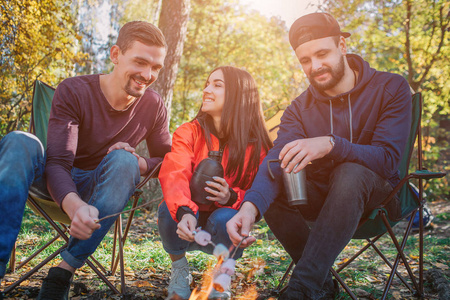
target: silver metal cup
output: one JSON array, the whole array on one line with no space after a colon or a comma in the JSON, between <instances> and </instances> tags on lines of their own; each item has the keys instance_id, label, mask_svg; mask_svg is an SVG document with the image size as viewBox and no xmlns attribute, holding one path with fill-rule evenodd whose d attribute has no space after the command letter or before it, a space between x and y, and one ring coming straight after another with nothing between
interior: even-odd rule
<instances>
[{"instance_id":1,"label":"silver metal cup","mask_svg":"<svg viewBox=\"0 0 450 300\"><path fill-rule=\"evenodd\" d=\"M298 205L307 204L306 174L305 169L301 169L297 174L292 171L290 173L282 172L283 181L289 205L292 206ZM274 176L271 170L270 165L271 162L276 162L281 163L281 161L277 159L267 160L268 168L271 178L274 179Z\"/></svg>"}]
</instances>

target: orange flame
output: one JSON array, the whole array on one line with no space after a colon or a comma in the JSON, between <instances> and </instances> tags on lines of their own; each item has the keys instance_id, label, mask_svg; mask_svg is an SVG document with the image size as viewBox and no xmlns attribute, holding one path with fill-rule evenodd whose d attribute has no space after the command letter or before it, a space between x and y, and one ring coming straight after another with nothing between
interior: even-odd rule
<instances>
[{"instance_id":1,"label":"orange flame","mask_svg":"<svg viewBox=\"0 0 450 300\"><path fill-rule=\"evenodd\" d=\"M237 299L242 300L253 300L257 299L258 295L257 291L256 290L255 286L251 286L242 296Z\"/></svg>"},{"instance_id":2,"label":"orange flame","mask_svg":"<svg viewBox=\"0 0 450 300\"><path fill-rule=\"evenodd\" d=\"M203 277L203 281L201 284L201 288L195 288L191 294L189 300L207 300L210 293L213 287L213 282L215 273L219 270L221 265L223 261L223 257L220 257L215 267L209 267L205 273Z\"/></svg>"},{"instance_id":3,"label":"orange flame","mask_svg":"<svg viewBox=\"0 0 450 300\"><path fill-rule=\"evenodd\" d=\"M195 288L191 294L189 300L207 300L210 293L213 287L214 279L216 273L218 273L223 262L222 256L214 267L210 266L207 270L203 276L203 279L200 287ZM244 294L236 299L239 300L256 300L258 296L255 286L251 286L248 290L246 290ZM269 298L273 300L275 298Z\"/></svg>"}]
</instances>

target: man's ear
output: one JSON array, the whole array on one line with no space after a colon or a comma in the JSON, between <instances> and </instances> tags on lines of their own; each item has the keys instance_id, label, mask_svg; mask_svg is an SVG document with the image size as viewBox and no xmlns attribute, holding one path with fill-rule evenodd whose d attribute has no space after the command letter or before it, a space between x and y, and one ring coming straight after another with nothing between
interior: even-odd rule
<instances>
[{"instance_id":1,"label":"man's ear","mask_svg":"<svg viewBox=\"0 0 450 300\"><path fill-rule=\"evenodd\" d=\"M346 41L344 37L342 36L340 36L340 38L339 45L338 45L340 52L341 50L342 55L346 55L347 54L347 50Z\"/></svg>"},{"instance_id":2,"label":"man's ear","mask_svg":"<svg viewBox=\"0 0 450 300\"><path fill-rule=\"evenodd\" d=\"M110 50L110 58L114 65L118 63L118 59L119 55L121 52L120 48L117 45L113 45Z\"/></svg>"}]
</instances>

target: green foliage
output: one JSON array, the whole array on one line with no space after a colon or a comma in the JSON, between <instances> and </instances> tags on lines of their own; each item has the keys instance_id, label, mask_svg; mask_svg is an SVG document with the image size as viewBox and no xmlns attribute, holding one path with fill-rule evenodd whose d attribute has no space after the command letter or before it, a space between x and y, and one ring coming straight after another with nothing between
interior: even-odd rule
<instances>
[{"instance_id":1,"label":"green foliage","mask_svg":"<svg viewBox=\"0 0 450 300\"><path fill-rule=\"evenodd\" d=\"M450 67L447 60L450 55L450 2L443 0L430 1L424 0L397 0L393 1L373 0L325 0L322 8L336 17L344 30L353 33L348 40L350 52L359 53L376 69L400 74L406 78L413 89L422 92L424 99L422 126L424 130L423 142L425 163L424 167L434 171L450 171L449 162L450 158L449 145L450 138L449 125L443 125L450 122ZM440 198L447 198L450 193L449 181L448 176L442 179L430 181L427 186L429 199Z\"/></svg>"},{"instance_id":2,"label":"green foliage","mask_svg":"<svg viewBox=\"0 0 450 300\"><path fill-rule=\"evenodd\" d=\"M70 2L55 0L12 0L10 1L2 1L0 5L0 35L2 39L0 43L0 74L1 78L0 85L0 137L15 129L24 130L28 125L31 99L34 80L38 78L50 84L56 84L64 78L70 76L74 63L81 63L84 55L75 52L77 43L80 38L77 34L74 21L71 16Z\"/></svg>"},{"instance_id":3,"label":"green foliage","mask_svg":"<svg viewBox=\"0 0 450 300\"><path fill-rule=\"evenodd\" d=\"M172 130L195 116L201 104L203 87L209 72L220 65L231 65L245 69L254 77L257 82L264 109L276 106L283 107L293 99L299 93L298 89L303 78L299 66L287 40L287 29L284 23L276 18L268 19L256 12L250 12L233 0L217 0L211 1L193 0L187 37L177 79L174 90L171 125ZM277 110L267 111L267 116L273 115Z\"/></svg>"}]
</instances>

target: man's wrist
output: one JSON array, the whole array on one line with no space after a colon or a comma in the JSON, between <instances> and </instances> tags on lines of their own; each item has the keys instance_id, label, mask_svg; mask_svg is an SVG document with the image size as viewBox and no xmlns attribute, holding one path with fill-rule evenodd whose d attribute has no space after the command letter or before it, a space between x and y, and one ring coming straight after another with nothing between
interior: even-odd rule
<instances>
[{"instance_id":1,"label":"man's wrist","mask_svg":"<svg viewBox=\"0 0 450 300\"><path fill-rule=\"evenodd\" d=\"M335 145L335 140L334 136L330 136L330 137L329 141L331 145L331 149L333 149Z\"/></svg>"},{"instance_id":2,"label":"man's wrist","mask_svg":"<svg viewBox=\"0 0 450 300\"><path fill-rule=\"evenodd\" d=\"M240 211L242 211L248 214L250 214L254 216L256 220L257 215L258 217L259 212L258 208L251 202L249 201L245 201L242 205L240 209Z\"/></svg>"},{"instance_id":3,"label":"man's wrist","mask_svg":"<svg viewBox=\"0 0 450 300\"><path fill-rule=\"evenodd\" d=\"M329 135L328 138L329 143L330 147L328 153L329 154L333 149L335 145L335 139L333 135Z\"/></svg>"},{"instance_id":4,"label":"man's wrist","mask_svg":"<svg viewBox=\"0 0 450 300\"><path fill-rule=\"evenodd\" d=\"M63 210L69 217L72 220L75 213L79 208L83 206L87 206L88 204L81 199L76 193L72 192L69 192L64 198L61 204L61 207Z\"/></svg>"},{"instance_id":5,"label":"man's wrist","mask_svg":"<svg viewBox=\"0 0 450 300\"><path fill-rule=\"evenodd\" d=\"M138 156L138 163L140 171L141 176L142 176L147 173L148 167L148 163L146 159L144 157Z\"/></svg>"}]
</instances>

